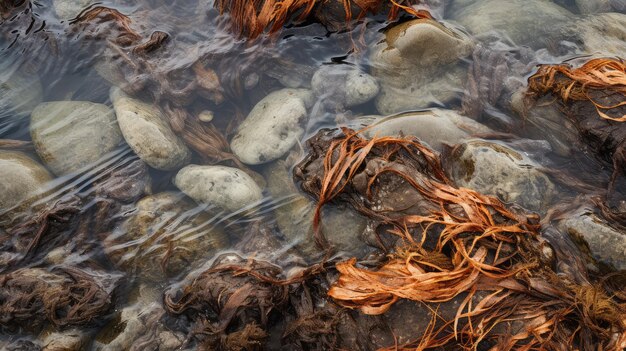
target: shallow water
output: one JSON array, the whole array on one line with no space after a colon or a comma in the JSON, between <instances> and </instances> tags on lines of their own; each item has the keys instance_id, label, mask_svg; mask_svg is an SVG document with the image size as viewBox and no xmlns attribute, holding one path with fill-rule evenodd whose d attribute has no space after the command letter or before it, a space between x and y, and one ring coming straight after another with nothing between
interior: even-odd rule
<instances>
[{"instance_id":1,"label":"shallow water","mask_svg":"<svg viewBox=\"0 0 626 351\"><path fill-rule=\"evenodd\" d=\"M31 349L108 350L137 348L161 350L197 347L182 331L190 325L187 315L172 319L151 334L141 328L154 313L160 319L164 293L175 291L222 256L235 254L270 261L290 273L324 259L357 258L375 261L390 244L376 239L369 220L344 204L329 204L323 211L322 229L337 248L329 258L314 244L311 226L314 201L293 180L292 167L306 155L306 140L322 128L346 125L356 128L378 123L369 136L414 134L439 153L472 138L492 139L494 151L509 148L520 154L505 156L518 163L501 168L490 159L475 164L501 171L504 176L475 181L466 179L462 186L479 187L505 202L554 219L559 205L580 201L582 209L596 210L578 196L603 194L613 171L609 155L598 155L582 143L574 125L550 117L559 110L542 110L523 117L514 102L538 64L581 62L588 58L622 55L626 36L624 6L621 1L599 1L595 14L582 14L575 1L536 1L512 17L504 5L479 6L490 1L428 1L419 8L428 10L445 28L424 30L429 40L401 42L413 29L400 27L412 19L407 13L392 23L383 15L365 17L338 31L312 21L288 25L275 34L248 41L234 34L227 14L220 16L209 0L163 0L83 2L58 0L47 2L23 1L0 8L0 92L0 143L0 155L18 150L51 172L18 189L19 178L33 175L33 168L2 180L0 202L0 275L34 267L56 272L66 266L89 271L111 294L111 307L78 326L31 325L0 320L0 348ZM257 104L272 92L287 88L306 89L311 98L302 99L293 109L304 108L303 115L272 128L258 126L250 129L268 133L256 142L279 140L279 145L269 145L270 153L282 147L285 139L294 139L282 154L267 162L263 153L259 162L238 162L229 149L239 127ZM156 136L137 147L124 124L120 118L121 103L112 101L112 86L165 112L164 126L188 152L171 160L175 166L159 167L143 154L164 133L148 123L137 130ZM242 203L197 201L181 193L200 183L220 182L219 178L190 178L185 186L175 180L180 169L189 164L236 167L262 191L261 198L247 197ZM611 240L616 249L605 255L590 242L591 253L600 263L571 257L567 265L597 272L625 269L618 253L626 248L623 235ZM341 69L370 74L379 93L355 104L348 103L346 77ZM109 113L75 120L63 116L94 112L70 106L51 124L53 107L35 108L49 101L86 101L110 107ZM545 234L551 245L566 253L579 251L565 232ZM65 348L52 348L49 333L78 336ZM311 94L313 74L322 67L340 70L321 78ZM260 348L279 349L282 341L273 337ZM464 170L446 170L463 178L477 173ZM85 133L88 137L58 131L85 124L72 133ZM413 46L397 57L392 52L403 45ZM146 46L152 34L166 39ZM107 141L101 131L110 128L113 136ZM521 172L519 183L506 172ZM86 152L97 155L79 164ZM211 121L199 119L210 110ZM274 327L289 322L271 320ZM277 126L288 131L272 134ZM10 166L0 157L0 168ZM276 114L293 113L287 107ZM102 6L109 12L93 12Z\"/></svg>"}]
</instances>

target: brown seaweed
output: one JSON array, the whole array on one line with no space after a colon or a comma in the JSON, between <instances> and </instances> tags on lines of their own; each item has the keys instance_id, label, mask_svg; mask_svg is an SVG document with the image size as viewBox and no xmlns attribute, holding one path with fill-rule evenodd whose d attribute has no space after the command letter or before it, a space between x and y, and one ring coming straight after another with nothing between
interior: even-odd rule
<instances>
[{"instance_id":1,"label":"brown seaweed","mask_svg":"<svg viewBox=\"0 0 626 351\"><path fill-rule=\"evenodd\" d=\"M35 329L49 323L56 327L81 326L91 324L104 317L112 304L112 293L117 280L116 276L100 272L70 267L59 267L49 271L37 268L23 268L7 274L0 275L0 316L0 325L4 328L15 328L20 327L30 330Z\"/></svg>"},{"instance_id":2,"label":"brown seaweed","mask_svg":"<svg viewBox=\"0 0 626 351\"><path fill-rule=\"evenodd\" d=\"M435 327L435 322L420 336L399 349L427 349L446 345L474 349L484 340L497 341L497 350L542 348L552 350L569 349L572 344L582 350L615 349L626 346L626 303L618 296L610 295L597 283L573 280L552 270L544 241L540 235L536 217L509 209L496 199L464 188L456 188L444 174L439 158L415 138L374 138L368 141L355 131L344 128L341 133L325 130L309 141L312 153L297 167L296 177L303 180L302 188L318 199L320 206L331 200L349 203L358 211L390 226L387 231L403 240L380 266L370 269L359 266L355 259L338 263L339 278L328 293L338 304L370 314L384 314L398 299L407 299L433 305L451 300L462 293L467 293L454 318ZM375 200L392 178L415 190L410 193L405 186L381 195L414 204L409 209L380 206Z\"/></svg>"},{"instance_id":3,"label":"brown seaweed","mask_svg":"<svg viewBox=\"0 0 626 351\"><path fill-rule=\"evenodd\" d=\"M331 22L344 22L344 25L355 19L363 18L366 14L377 13L387 9L389 19L395 19L401 10L419 18L431 17L427 12L415 10L411 5L419 3L419 0L392 0L388 2L377 0L334 0L330 1L310 0L256 0L252 1L242 0L219 0L215 2L215 7L219 9L221 13L229 13L236 31L240 34L252 39L257 37L267 30L271 33L277 32L283 26L293 19L301 22L313 15L325 25L338 25Z\"/></svg>"}]
</instances>

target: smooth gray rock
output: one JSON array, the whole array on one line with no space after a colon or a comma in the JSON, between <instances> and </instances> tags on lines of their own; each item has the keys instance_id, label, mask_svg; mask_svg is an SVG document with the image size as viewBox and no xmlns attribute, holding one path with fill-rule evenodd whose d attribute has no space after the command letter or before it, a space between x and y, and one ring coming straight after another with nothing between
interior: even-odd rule
<instances>
[{"instance_id":1,"label":"smooth gray rock","mask_svg":"<svg viewBox=\"0 0 626 351\"><path fill-rule=\"evenodd\" d=\"M592 210L581 208L578 210L569 214L558 224L558 228L564 232L570 234L576 241L583 240L586 242L593 257L599 260L612 265L618 270L622 270L626 269L626 233L617 229L612 227L608 222L595 214Z\"/></svg>"},{"instance_id":2,"label":"smooth gray rock","mask_svg":"<svg viewBox=\"0 0 626 351\"><path fill-rule=\"evenodd\" d=\"M461 63L461 59L468 55L472 50L473 42L462 32L448 28L433 20L425 19L416 19L395 26L385 32L385 38L373 47L370 62L372 66L372 74L379 82L381 91L376 100L377 109L382 114L388 114L427 107L433 104L445 103L461 96L462 90L468 73Z\"/></svg>"},{"instance_id":3,"label":"smooth gray rock","mask_svg":"<svg viewBox=\"0 0 626 351\"><path fill-rule=\"evenodd\" d=\"M555 194L555 186L547 176L539 170L536 163L523 154L501 144L480 140L472 140L458 145L448 152L444 158L444 166L448 174L455 182L457 186L468 188L484 194L496 196L505 203L515 203L529 210L536 211L542 213L546 210Z\"/></svg>"},{"instance_id":4,"label":"smooth gray rock","mask_svg":"<svg viewBox=\"0 0 626 351\"><path fill-rule=\"evenodd\" d=\"M230 145L233 152L242 162L252 165L257 165L278 159L289 151L302 137L308 116L307 109L313 103L313 95L311 91L303 89L282 89L268 95L256 104L245 120L241 123L236 134L231 141Z\"/></svg>"},{"instance_id":5,"label":"smooth gray rock","mask_svg":"<svg viewBox=\"0 0 626 351\"><path fill-rule=\"evenodd\" d=\"M125 271L138 274L140 280L158 282L164 281L168 278L176 276L189 270L193 262L207 259L218 250L227 247L227 238L221 228L214 226L211 214L197 209L195 204L181 193L173 192L165 192L145 197L138 201L132 214L104 240L104 250L114 264Z\"/></svg>"},{"instance_id":6,"label":"smooth gray rock","mask_svg":"<svg viewBox=\"0 0 626 351\"><path fill-rule=\"evenodd\" d=\"M29 116L32 111L42 100L43 91L39 78L35 75L30 75L14 69L10 66L10 61L0 63L0 134L11 126L24 120Z\"/></svg>"},{"instance_id":7,"label":"smooth gray rock","mask_svg":"<svg viewBox=\"0 0 626 351\"><path fill-rule=\"evenodd\" d=\"M81 101L57 101L43 103L37 106L33 112L31 118L30 133L36 150L39 156L53 173L59 176L75 172L95 163L108 153L117 147L123 139L113 109L103 104Z\"/></svg>"},{"instance_id":8,"label":"smooth gray rock","mask_svg":"<svg viewBox=\"0 0 626 351\"><path fill-rule=\"evenodd\" d=\"M46 168L25 154L17 151L6 151L0 150L0 214L13 208L28 206L28 204L38 198L46 189L47 185L52 179L52 177Z\"/></svg>"},{"instance_id":9,"label":"smooth gray rock","mask_svg":"<svg viewBox=\"0 0 626 351\"><path fill-rule=\"evenodd\" d=\"M92 0L54 0L53 3L55 11L58 17L62 20L70 20L78 16L82 10L91 4Z\"/></svg>"},{"instance_id":10,"label":"smooth gray rock","mask_svg":"<svg viewBox=\"0 0 626 351\"><path fill-rule=\"evenodd\" d=\"M188 164L191 158L191 152L178 136L174 134L161 110L155 105L132 98L117 88L112 88L111 93L111 98L117 117L118 123L125 140L137 155L145 162L152 167L161 170L174 170Z\"/></svg>"},{"instance_id":11,"label":"smooth gray rock","mask_svg":"<svg viewBox=\"0 0 626 351\"><path fill-rule=\"evenodd\" d=\"M379 87L376 79L356 68L346 65L324 65L315 72L312 78L311 85L314 93L333 107L350 107L362 104L369 101L375 97L379 91Z\"/></svg>"},{"instance_id":12,"label":"smooth gray rock","mask_svg":"<svg viewBox=\"0 0 626 351\"><path fill-rule=\"evenodd\" d=\"M511 39L516 45L526 45L538 49L544 47L559 34L554 28L573 19L573 13L549 0L455 0L447 12L449 18L460 23L473 35L481 36L493 33L497 33Z\"/></svg>"},{"instance_id":13,"label":"smooth gray rock","mask_svg":"<svg viewBox=\"0 0 626 351\"><path fill-rule=\"evenodd\" d=\"M262 190L252 178L244 172L236 168L221 166L211 166L189 165L179 171L174 180L174 184L182 191L197 202L216 206L228 211L235 211L261 200L262 198Z\"/></svg>"},{"instance_id":14,"label":"smooth gray rock","mask_svg":"<svg viewBox=\"0 0 626 351\"><path fill-rule=\"evenodd\" d=\"M452 110L436 109L403 113L376 120L365 132L366 136L370 138L376 136L380 137L385 136L415 136L437 151L442 151L443 144L454 145L469 138L473 135L493 132L491 129L471 119L461 115Z\"/></svg>"},{"instance_id":15,"label":"smooth gray rock","mask_svg":"<svg viewBox=\"0 0 626 351\"><path fill-rule=\"evenodd\" d=\"M622 13L600 13L581 17L577 20L567 24L563 31L567 33L572 37L577 37L582 43L582 50L586 53L594 54L597 57L623 57L626 50L626 14Z\"/></svg>"}]
</instances>

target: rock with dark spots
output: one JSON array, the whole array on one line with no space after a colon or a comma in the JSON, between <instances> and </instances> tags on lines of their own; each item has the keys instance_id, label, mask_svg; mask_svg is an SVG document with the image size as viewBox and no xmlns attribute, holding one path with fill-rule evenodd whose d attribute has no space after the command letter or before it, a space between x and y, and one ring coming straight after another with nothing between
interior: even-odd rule
<instances>
[{"instance_id":1,"label":"rock with dark spots","mask_svg":"<svg viewBox=\"0 0 626 351\"><path fill-rule=\"evenodd\" d=\"M259 202L262 198L262 190L250 176L244 172L236 168L221 166L209 166L189 165L179 171L174 180L174 184L182 191L197 202L214 206L229 211L236 211L254 203Z\"/></svg>"},{"instance_id":2,"label":"rock with dark spots","mask_svg":"<svg viewBox=\"0 0 626 351\"><path fill-rule=\"evenodd\" d=\"M196 204L179 193L165 192L145 197L136 203L136 208L121 225L116 228L104 241L105 252L116 266L128 272L137 273L140 279L159 282L184 272L192 266L194 262L209 259L217 250L227 247L227 239L222 230L214 225L211 215L196 208Z\"/></svg>"},{"instance_id":3,"label":"rock with dark spots","mask_svg":"<svg viewBox=\"0 0 626 351\"><path fill-rule=\"evenodd\" d=\"M443 158L446 171L459 187L469 188L484 194L496 196L505 203L514 203L533 211L543 212L547 210L555 193L555 186L547 176L538 169L539 165L523 154L499 143L477 140L473 140L458 145L447 151Z\"/></svg>"},{"instance_id":4,"label":"rock with dark spots","mask_svg":"<svg viewBox=\"0 0 626 351\"><path fill-rule=\"evenodd\" d=\"M312 78L311 85L314 93L328 105L332 107L339 108L351 107L362 104L371 100L379 93L379 87L377 81L372 76L353 67L345 65L325 65L316 71Z\"/></svg>"},{"instance_id":5,"label":"rock with dark spots","mask_svg":"<svg viewBox=\"0 0 626 351\"><path fill-rule=\"evenodd\" d=\"M609 222L598 215L590 208L582 207L569 214L559 221L557 226L562 232L567 233L578 243L586 243L590 253L595 259L613 266L618 270L622 270L626 269L626 231L612 226Z\"/></svg>"},{"instance_id":6,"label":"rock with dark spots","mask_svg":"<svg viewBox=\"0 0 626 351\"><path fill-rule=\"evenodd\" d=\"M372 74L380 83L380 93L376 99L376 107L381 114L388 114L420 108L425 108L431 105L449 102L460 97L467 74L467 70L461 62L471 51L474 43L463 32L449 28L433 20L425 19L417 19L397 25L386 31L384 39L373 47L371 56Z\"/></svg>"},{"instance_id":7,"label":"rock with dark spots","mask_svg":"<svg viewBox=\"0 0 626 351\"><path fill-rule=\"evenodd\" d=\"M31 117L30 131L34 146L38 154L52 172L59 176L76 172L89 166L93 166L106 155L118 146L123 139L113 110L106 105L84 101L56 101L42 103L35 108Z\"/></svg>"},{"instance_id":8,"label":"rock with dark spots","mask_svg":"<svg viewBox=\"0 0 626 351\"><path fill-rule=\"evenodd\" d=\"M25 208L43 194L52 178L51 174L40 164L25 154L17 151L4 151L0 150L0 189L0 218L14 209Z\"/></svg>"},{"instance_id":9,"label":"rock with dark spots","mask_svg":"<svg viewBox=\"0 0 626 351\"><path fill-rule=\"evenodd\" d=\"M415 136L427 144L435 150L441 151L443 144L454 145L463 141L469 138L473 135L491 133L491 129L469 118L463 116L451 110L436 109L404 113L375 120L365 132L366 136L370 138L374 136Z\"/></svg>"},{"instance_id":10,"label":"rock with dark spots","mask_svg":"<svg viewBox=\"0 0 626 351\"><path fill-rule=\"evenodd\" d=\"M285 154L297 143L304 133L304 127L308 118L307 108L311 106L313 99L313 95L311 91L303 89L282 89L268 95L256 104L245 120L240 124L237 132L231 141L230 145L233 152L242 162L252 165L262 164L279 158Z\"/></svg>"},{"instance_id":11,"label":"rock with dark spots","mask_svg":"<svg viewBox=\"0 0 626 351\"><path fill-rule=\"evenodd\" d=\"M182 140L175 135L167 122L166 117L156 105L144 102L130 97L117 88L112 88L111 97L119 125L125 140L140 158L150 166L160 170L175 170L189 163L191 157L191 153Z\"/></svg>"},{"instance_id":12,"label":"rock with dark spots","mask_svg":"<svg viewBox=\"0 0 626 351\"><path fill-rule=\"evenodd\" d=\"M455 0L447 11L449 18L460 23L472 34L478 36L496 34L510 39L519 46L526 45L537 49L545 47L556 38L560 40L558 31L554 31L555 27L573 20L574 15L564 8L551 1L543 0Z\"/></svg>"}]
</instances>

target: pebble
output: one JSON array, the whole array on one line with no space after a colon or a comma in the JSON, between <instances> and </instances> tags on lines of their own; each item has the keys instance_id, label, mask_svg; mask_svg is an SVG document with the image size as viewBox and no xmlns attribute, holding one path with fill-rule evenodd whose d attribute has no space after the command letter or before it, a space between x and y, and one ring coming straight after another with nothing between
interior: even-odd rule
<instances>
[{"instance_id":1,"label":"pebble","mask_svg":"<svg viewBox=\"0 0 626 351\"><path fill-rule=\"evenodd\" d=\"M182 273L189 269L195 261L200 261L210 258L214 252L227 246L227 238L221 229L213 225L213 220L211 215L203 211L199 211L194 203L178 192L165 192L144 197L136 203L135 209L129 217L104 240L105 251L113 263L125 271L139 274L140 279L150 281L159 282Z\"/></svg>"},{"instance_id":2,"label":"pebble","mask_svg":"<svg viewBox=\"0 0 626 351\"><path fill-rule=\"evenodd\" d=\"M512 40L514 44L530 46L536 49L546 47L559 33L554 29L560 25L573 21L573 14L564 8L551 1L541 0L455 0L447 11L449 18L460 23L472 34L476 36L483 36L495 33Z\"/></svg>"},{"instance_id":3,"label":"pebble","mask_svg":"<svg viewBox=\"0 0 626 351\"><path fill-rule=\"evenodd\" d=\"M356 106L367 102L374 98L379 92L379 87L375 78L368 74L348 65L324 65L315 72L312 78L311 83L312 89L317 97L322 99L331 106L340 108Z\"/></svg>"},{"instance_id":4,"label":"pebble","mask_svg":"<svg viewBox=\"0 0 626 351\"><path fill-rule=\"evenodd\" d=\"M471 119L461 115L452 110L438 109L432 109L416 112L408 112L383 118L373 123L365 132L366 136L370 138L376 136L380 137L387 136L415 136L435 150L441 152L444 145L454 145L463 141L476 134L491 133L491 129Z\"/></svg>"},{"instance_id":5,"label":"pebble","mask_svg":"<svg viewBox=\"0 0 626 351\"><path fill-rule=\"evenodd\" d=\"M254 165L262 164L279 158L287 153L297 143L304 133L304 129L308 117L307 108L313 104L313 95L310 90L302 89L282 89L268 95L256 104L247 117L240 125L236 134L231 141L230 145L233 152L243 163Z\"/></svg>"},{"instance_id":6,"label":"pebble","mask_svg":"<svg viewBox=\"0 0 626 351\"><path fill-rule=\"evenodd\" d=\"M385 32L385 39L373 47L371 56L372 74L380 83L380 93L376 99L376 108L383 115L415 109L427 108L431 105L447 103L460 97L468 72L461 60L471 52L473 44L469 37L460 31L447 28L434 20L426 19L416 19L395 26Z\"/></svg>"},{"instance_id":7,"label":"pebble","mask_svg":"<svg viewBox=\"0 0 626 351\"><path fill-rule=\"evenodd\" d=\"M175 135L167 122L166 117L156 105L144 102L130 97L117 88L112 88L111 93L111 99L116 113L119 126L126 141L136 154L151 167L161 170L175 170L189 163L191 157L191 153L182 140Z\"/></svg>"},{"instance_id":8,"label":"pebble","mask_svg":"<svg viewBox=\"0 0 626 351\"><path fill-rule=\"evenodd\" d=\"M47 185L52 179L52 177L46 168L22 152L0 150L0 181L0 214L10 210L16 207L25 207L45 191Z\"/></svg>"},{"instance_id":9,"label":"pebble","mask_svg":"<svg viewBox=\"0 0 626 351\"><path fill-rule=\"evenodd\" d=\"M570 213L562 220L558 223L557 227L565 233L570 234L578 243L582 240L586 243L592 256L598 260L612 265L618 270L622 270L626 269L626 233L611 226L610 223L598 216L592 211L583 207L572 213Z\"/></svg>"},{"instance_id":10,"label":"pebble","mask_svg":"<svg viewBox=\"0 0 626 351\"><path fill-rule=\"evenodd\" d=\"M8 65L9 61L5 63L0 64L1 71L0 76L0 136L7 130L16 124L27 119L34 108L42 101L43 91L42 86L38 77L34 75L30 75L17 71L12 71Z\"/></svg>"},{"instance_id":11,"label":"pebble","mask_svg":"<svg viewBox=\"0 0 626 351\"><path fill-rule=\"evenodd\" d=\"M117 123L114 111L106 105L84 101L56 101L42 103L35 108L31 117L30 133L36 150L39 156L53 173L59 176L76 172L95 163L118 146L123 139L122 135Z\"/></svg>"},{"instance_id":12,"label":"pebble","mask_svg":"<svg viewBox=\"0 0 626 351\"><path fill-rule=\"evenodd\" d=\"M458 186L472 189L480 193L496 196L505 203L514 203L532 211L545 212L550 204L555 194L555 186L549 178L538 169L539 165L521 153L499 143L477 140L472 140L456 146L443 157L444 168Z\"/></svg>"},{"instance_id":13,"label":"pebble","mask_svg":"<svg viewBox=\"0 0 626 351\"><path fill-rule=\"evenodd\" d=\"M236 211L261 200L263 196L261 188L257 184L248 174L236 168L221 166L211 166L189 165L179 171L174 180L174 184L187 195L196 201L200 203L217 206L219 208L229 211Z\"/></svg>"}]
</instances>

